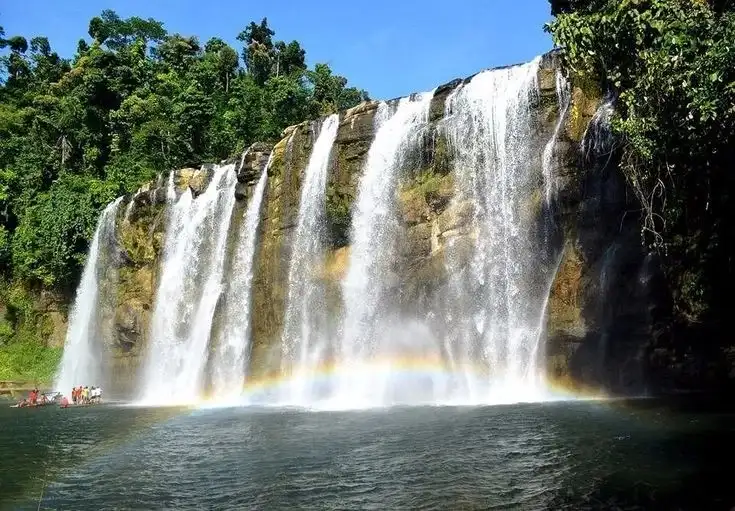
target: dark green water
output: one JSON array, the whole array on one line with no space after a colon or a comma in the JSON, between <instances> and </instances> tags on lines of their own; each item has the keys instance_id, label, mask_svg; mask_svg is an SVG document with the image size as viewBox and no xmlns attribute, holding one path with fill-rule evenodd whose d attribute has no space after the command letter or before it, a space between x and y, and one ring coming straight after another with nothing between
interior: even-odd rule
<instances>
[{"instance_id":1,"label":"dark green water","mask_svg":"<svg viewBox=\"0 0 735 511\"><path fill-rule=\"evenodd\" d=\"M211 410L147 409L106 406L63 410L49 407L35 410L0 408L0 508L92 510L113 509L604 509L731 509L735 504L735 413L649 400L630 402L574 402L475 408L411 408L350 412L310 412L244 408Z\"/></svg>"}]
</instances>

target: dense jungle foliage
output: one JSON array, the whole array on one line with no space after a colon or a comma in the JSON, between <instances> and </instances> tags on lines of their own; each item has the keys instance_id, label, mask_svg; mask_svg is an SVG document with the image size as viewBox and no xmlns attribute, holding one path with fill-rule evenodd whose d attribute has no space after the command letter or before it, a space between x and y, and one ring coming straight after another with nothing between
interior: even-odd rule
<instances>
[{"instance_id":1,"label":"dense jungle foliage","mask_svg":"<svg viewBox=\"0 0 735 511\"><path fill-rule=\"evenodd\" d=\"M45 37L6 36L0 27L0 215L0 266L4 280L57 289L72 290L81 273L80 268L100 210L114 197L133 190L163 170L219 160L237 153L256 140L274 141L286 126L352 106L367 98L366 92L348 87L346 78L334 75L326 63L307 69L304 50L298 42L277 41L266 20L250 23L236 38L243 43L240 53L216 37L201 45L197 38L167 33L160 21L135 17L123 19L109 9L89 22L89 39L79 40L76 53L69 61L55 53Z\"/></svg>"},{"instance_id":2,"label":"dense jungle foliage","mask_svg":"<svg viewBox=\"0 0 735 511\"><path fill-rule=\"evenodd\" d=\"M592 79L603 84L616 103L612 127L617 139L621 165L641 207L642 235L645 243L660 254L673 294L673 304L677 319L692 325L707 325L714 328L727 317L730 289L735 273L735 211L733 204L735 185L735 3L727 0L551 0L556 19L547 26L574 76Z\"/></svg>"}]
</instances>

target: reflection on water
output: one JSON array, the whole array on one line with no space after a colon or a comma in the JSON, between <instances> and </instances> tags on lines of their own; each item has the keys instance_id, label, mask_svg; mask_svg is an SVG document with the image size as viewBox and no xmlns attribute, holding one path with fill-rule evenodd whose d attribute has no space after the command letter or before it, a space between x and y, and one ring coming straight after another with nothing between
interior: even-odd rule
<instances>
[{"instance_id":1,"label":"reflection on water","mask_svg":"<svg viewBox=\"0 0 735 511\"><path fill-rule=\"evenodd\" d=\"M51 407L16 409L8 409L9 402L0 400L0 495L0 505L16 509L24 496L33 495L37 501L40 494L46 492L50 483L59 474L79 468L88 460L104 456L116 449L124 448L132 438L149 430L151 426L166 420L181 411L174 409L157 409L141 410L108 406L62 409ZM37 502L32 506L36 510Z\"/></svg>"},{"instance_id":2,"label":"reflection on water","mask_svg":"<svg viewBox=\"0 0 735 511\"><path fill-rule=\"evenodd\" d=\"M294 410L241 408L212 410L152 409L103 406L77 409L0 410L0 508L37 509L42 492L41 508L52 509L408 509L479 509L515 507L525 509L603 509L615 506L626 508L730 509L735 503L735 490L727 479L735 450L735 414L697 410L674 410L658 401L641 403L554 403L476 408L398 408L356 412L303 412Z\"/></svg>"}]
</instances>

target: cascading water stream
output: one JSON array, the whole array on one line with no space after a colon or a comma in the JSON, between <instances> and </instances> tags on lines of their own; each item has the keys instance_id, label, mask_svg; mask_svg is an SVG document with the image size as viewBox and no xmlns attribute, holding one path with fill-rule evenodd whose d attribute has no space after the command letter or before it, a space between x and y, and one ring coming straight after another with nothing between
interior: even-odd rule
<instances>
[{"instance_id":1,"label":"cascading water stream","mask_svg":"<svg viewBox=\"0 0 735 511\"><path fill-rule=\"evenodd\" d=\"M556 73L556 82L557 102L559 114L552 137L544 148L542 159L542 167L545 185L545 199L547 204L551 204L552 198L556 191L556 179L554 175L554 160L555 156L554 152L561 131L564 126L571 101L571 93L569 84L560 69Z\"/></svg>"},{"instance_id":2,"label":"cascading water stream","mask_svg":"<svg viewBox=\"0 0 735 511\"><path fill-rule=\"evenodd\" d=\"M73 387L81 385L101 385L106 363L107 350L105 346L111 331L105 331L104 313L103 309L109 300L107 295L114 296L116 292L117 272L115 226L118 210L123 196L106 206L99 218L86 260L81 281L77 289L75 301L70 317L62 359L56 379L54 388L68 395Z\"/></svg>"},{"instance_id":3,"label":"cascading water stream","mask_svg":"<svg viewBox=\"0 0 735 511\"><path fill-rule=\"evenodd\" d=\"M172 172L167 195L169 214L159 282L151 325L148 357L141 395L143 402L157 404L188 403L198 398L203 386L203 374L207 359L207 351L215 308L222 290L226 240L235 201L236 174L233 165L216 166L212 179L204 193L195 199L188 187L177 199Z\"/></svg>"},{"instance_id":4,"label":"cascading water stream","mask_svg":"<svg viewBox=\"0 0 735 511\"><path fill-rule=\"evenodd\" d=\"M313 400L309 375L323 358L327 340L325 291L318 275L320 265L323 261L327 174L331 152L339 124L339 116L334 114L324 120L305 171L301 191L300 204L289 269L289 286L282 341L282 372L293 376L292 382L282 399L286 402L303 404ZM298 377L294 372L305 373Z\"/></svg>"},{"instance_id":5,"label":"cascading water stream","mask_svg":"<svg viewBox=\"0 0 735 511\"><path fill-rule=\"evenodd\" d=\"M456 186L455 206L464 203L469 204L474 213L471 225L472 250L468 262L451 241L448 248L449 299L447 303L447 348L460 368L479 365L486 376L478 382L467 374L464 387L456 390L463 401L492 403L542 399L544 390L539 385L537 357L540 319L543 315L548 278L540 263L546 247L534 236L536 218L528 212L538 201L538 167L533 157L531 106L538 96L537 76L540 58L528 64L480 73L447 99L447 113L443 127L453 154Z\"/></svg>"},{"instance_id":6,"label":"cascading water stream","mask_svg":"<svg viewBox=\"0 0 735 511\"><path fill-rule=\"evenodd\" d=\"M252 284L255 260L257 235L261 216L261 207L266 188L268 172L274 153L271 153L267 164L253 191L239 231L226 291L221 321L222 327L218 336L217 349L212 367L213 388L215 396L220 399L232 399L241 395L247 372L250 344L250 327L252 311Z\"/></svg>"},{"instance_id":7,"label":"cascading water stream","mask_svg":"<svg viewBox=\"0 0 735 511\"><path fill-rule=\"evenodd\" d=\"M376 134L368 154L353 213L348 271L342 286L345 314L337 362L341 372L335 400L339 402L383 404L383 395L387 382L383 375L391 370L387 367L381 372L367 366L388 355L390 350L387 341L393 314L386 302L386 293L396 284L391 267L400 230L396 211L397 189L401 166L406 156L421 138L428 125L428 115L433 91L401 99L395 109L385 102L379 105L375 120Z\"/></svg>"},{"instance_id":8,"label":"cascading water stream","mask_svg":"<svg viewBox=\"0 0 735 511\"><path fill-rule=\"evenodd\" d=\"M133 196L130 200L125 209L123 217L123 223L129 226L132 213L135 206L135 202L137 198L142 192L139 189Z\"/></svg>"},{"instance_id":9,"label":"cascading water stream","mask_svg":"<svg viewBox=\"0 0 735 511\"><path fill-rule=\"evenodd\" d=\"M588 159L605 156L609 158L612 154L614 146L614 139L610 125L612 117L615 111L615 100L611 97L607 97L603 103L597 109L586 129L583 135L581 145L584 156Z\"/></svg>"}]
</instances>

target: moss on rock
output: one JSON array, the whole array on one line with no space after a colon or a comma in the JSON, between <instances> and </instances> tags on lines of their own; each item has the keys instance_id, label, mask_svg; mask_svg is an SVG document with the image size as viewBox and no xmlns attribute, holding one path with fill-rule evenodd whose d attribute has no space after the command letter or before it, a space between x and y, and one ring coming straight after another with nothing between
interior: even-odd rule
<instances>
[{"instance_id":1,"label":"moss on rock","mask_svg":"<svg viewBox=\"0 0 735 511\"><path fill-rule=\"evenodd\" d=\"M602 93L598 84L588 78L573 76L571 82L571 104L565 127L565 131L568 138L577 143L581 141L583 137L590 120L599 106L602 100Z\"/></svg>"},{"instance_id":2,"label":"moss on rock","mask_svg":"<svg viewBox=\"0 0 735 511\"><path fill-rule=\"evenodd\" d=\"M156 263L163 245L164 227L164 204L158 204L144 203L139 205L135 205L130 220L123 219L119 221L117 231L119 240L125 253L128 263L137 267Z\"/></svg>"},{"instance_id":3,"label":"moss on rock","mask_svg":"<svg viewBox=\"0 0 735 511\"><path fill-rule=\"evenodd\" d=\"M418 174L412 179L401 186L399 193L399 205L404 223L408 225L413 225L429 221L434 218L445 209L454 194L454 180L451 174L442 175L431 170L427 170Z\"/></svg>"},{"instance_id":4,"label":"moss on rock","mask_svg":"<svg viewBox=\"0 0 735 511\"><path fill-rule=\"evenodd\" d=\"M331 183L327 186L326 199L326 222L328 227L329 239L331 246L337 248L346 246L349 242L349 238L351 223L351 211L354 198L349 192L341 191L338 185Z\"/></svg>"},{"instance_id":5,"label":"moss on rock","mask_svg":"<svg viewBox=\"0 0 735 511\"><path fill-rule=\"evenodd\" d=\"M253 280L253 310L257 312L252 319L252 367L256 376L259 370L270 367L271 363L266 361L278 356L280 339L287 296L288 274L291 252L291 235L297 219L302 179L314 141L313 124L303 123L289 130L284 138L274 146L268 182L265 192Z\"/></svg>"},{"instance_id":6,"label":"moss on rock","mask_svg":"<svg viewBox=\"0 0 735 511\"><path fill-rule=\"evenodd\" d=\"M568 243L565 248L563 256L552 286L548 305L549 313L548 330L551 337L561 332L580 336L584 333L584 322L581 308L583 303L583 283L582 279L584 264L581 254L575 245Z\"/></svg>"}]
</instances>

